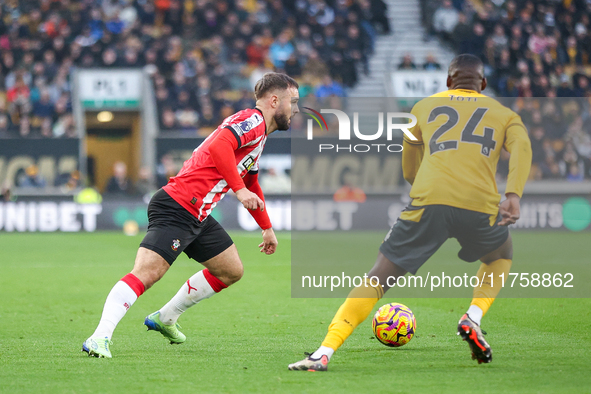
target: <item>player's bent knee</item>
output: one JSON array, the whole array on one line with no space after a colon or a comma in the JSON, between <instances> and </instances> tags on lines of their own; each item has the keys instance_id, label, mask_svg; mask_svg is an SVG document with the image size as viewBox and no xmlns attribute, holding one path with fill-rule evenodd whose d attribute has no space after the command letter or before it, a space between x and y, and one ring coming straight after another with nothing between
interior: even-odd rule
<instances>
[{"instance_id":1,"label":"player's bent knee","mask_svg":"<svg viewBox=\"0 0 591 394\"><path fill-rule=\"evenodd\" d=\"M143 283L146 290L155 284L159 280L160 280L170 267L167 261L155 252L146 248L140 247L137 254L133 270L130 272L134 275Z\"/></svg>"},{"instance_id":2,"label":"player's bent knee","mask_svg":"<svg viewBox=\"0 0 591 394\"><path fill-rule=\"evenodd\" d=\"M513 251L511 235L509 235L507 239L500 247L484 256L480 259L482 263L489 264L500 259L505 259L512 260L513 256Z\"/></svg>"},{"instance_id":3,"label":"player's bent knee","mask_svg":"<svg viewBox=\"0 0 591 394\"><path fill-rule=\"evenodd\" d=\"M228 286L233 284L240 280L244 274L244 270L243 265L240 259L236 256L229 264L225 264L224 266L220 267L218 278Z\"/></svg>"},{"instance_id":4,"label":"player's bent knee","mask_svg":"<svg viewBox=\"0 0 591 394\"><path fill-rule=\"evenodd\" d=\"M242 278L244 271L243 265L238 254L236 247L233 245L218 255L202 263L209 271L213 275L228 286L236 282Z\"/></svg>"},{"instance_id":5,"label":"player's bent knee","mask_svg":"<svg viewBox=\"0 0 591 394\"><path fill-rule=\"evenodd\" d=\"M242 264L241 263L238 265L226 266L220 269L216 269L208 268L211 274L217 278L227 286L229 286L235 283L241 279L243 275L244 271Z\"/></svg>"},{"instance_id":6,"label":"player's bent knee","mask_svg":"<svg viewBox=\"0 0 591 394\"><path fill-rule=\"evenodd\" d=\"M233 267L231 271L228 275L228 279L230 283L227 285L235 283L240 280L243 276L244 272L244 268L241 262L239 260L239 264Z\"/></svg>"}]
</instances>

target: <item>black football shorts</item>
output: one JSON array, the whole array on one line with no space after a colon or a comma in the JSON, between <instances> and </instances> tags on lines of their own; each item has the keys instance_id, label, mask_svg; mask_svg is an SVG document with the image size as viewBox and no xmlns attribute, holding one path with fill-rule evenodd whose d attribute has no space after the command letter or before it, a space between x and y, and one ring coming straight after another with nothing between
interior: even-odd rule
<instances>
[{"instance_id":1,"label":"black football shorts","mask_svg":"<svg viewBox=\"0 0 591 394\"><path fill-rule=\"evenodd\" d=\"M171 265L183 251L188 257L200 262L204 262L218 255L233 244L232 239L223 228L213 217L209 216L201 222L171 197L161 188L153 196L148 206L148 231L140 246L151 250L159 254Z\"/></svg>"},{"instance_id":2,"label":"black football shorts","mask_svg":"<svg viewBox=\"0 0 591 394\"><path fill-rule=\"evenodd\" d=\"M417 270L434 254L447 239L456 238L461 245L461 249L458 254L459 258L468 262L473 262L498 248L508 239L509 231L507 226L498 226L501 217L464 209L443 205L409 206L402 213L387 235L380 248L380 252L389 260L412 274L416 274Z\"/></svg>"}]
</instances>

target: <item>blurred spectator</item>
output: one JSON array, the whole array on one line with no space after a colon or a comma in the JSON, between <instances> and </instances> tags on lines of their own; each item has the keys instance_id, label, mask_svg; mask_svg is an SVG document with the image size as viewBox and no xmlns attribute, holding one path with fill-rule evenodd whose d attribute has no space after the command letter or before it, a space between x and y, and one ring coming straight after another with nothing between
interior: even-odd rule
<instances>
[{"instance_id":1,"label":"blurred spectator","mask_svg":"<svg viewBox=\"0 0 591 394\"><path fill-rule=\"evenodd\" d=\"M446 40L451 38L451 35L459 20L459 13L453 6L451 0L443 0L441 7L438 8L433 16L433 28L435 32L442 35Z\"/></svg>"},{"instance_id":2,"label":"blurred spectator","mask_svg":"<svg viewBox=\"0 0 591 394\"><path fill-rule=\"evenodd\" d=\"M285 73L294 78L297 78L301 76L302 72L302 68L299 62L295 52L290 55L290 56L286 61L284 65L284 69Z\"/></svg>"},{"instance_id":3,"label":"blurred spectator","mask_svg":"<svg viewBox=\"0 0 591 394\"><path fill-rule=\"evenodd\" d=\"M42 119L40 127L40 135L45 138L49 138L53 137L52 119L48 117Z\"/></svg>"},{"instance_id":4,"label":"blurred spectator","mask_svg":"<svg viewBox=\"0 0 591 394\"><path fill-rule=\"evenodd\" d=\"M591 91L589 83L589 79L587 76L583 75L579 75L577 79L576 78L576 83L574 91L574 95L577 97L586 97L590 95Z\"/></svg>"},{"instance_id":5,"label":"blurred spectator","mask_svg":"<svg viewBox=\"0 0 591 394\"><path fill-rule=\"evenodd\" d=\"M107 184L105 189L105 193L112 194L126 194L128 195L133 193L133 190L131 181L127 175L127 166L123 161L119 161L114 163L113 168L113 176L109 180Z\"/></svg>"},{"instance_id":6,"label":"blurred spectator","mask_svg":"<svg viewBox=\"0 0 591 394\"><path fill-rule=\"evenodd\" d=\"M486 36L486 32L484 26L480 23L476 23L473 27L472 32L463 38L460 42L460 47L463 53L468 53L476 55L480 55L480 57L484 57L483 50L485 48Z\"/></svg>"},{"instance_id":7,"label":"blurred spectator","mask_svg":"<svg viewBox=\"0 0 591 394\"><path fill-rule=\"evenodd\" d=\"M362 0L360 5L363 10L369 3L369 5L371 12L371 17L370 21L374 23L384 34L389 34L391 30L389 20L387 14L387 7L386 3L382 0ZM339 2L346 3L346 2L342 0Z\"/></svg>"},{"instance_id":8,"label":"blurred spectator","mask_svg":"<svg viewBox=\"0 0 591 394\"><path fill-rule=\"evenodd\" d=\"M26 168L25 172L22 177L19 178L18 182L18 186L22 187L35 188L42 188L46 186L46 181L39 173L38 167L35 165L31 165Z\"/></svg>"},{"instance_id":9,"label":"blurred spectator","mask_svg":"<svg viewBox=\"0 0 591 394\"><path fill-rule=\"evenodd\" d=\"M289 41L289 37L287 32L283 32L273 44L269 48L269 54L271 61L275 67L279 68L283 68L285 63L295 51L293 44Z\"/></svg>"},{"instance_id":10,"label":"blurred spectator","mask_svg":"<svg viewBox=\"0 0 591 394\"><path fill-rule=\"evenodd\" d=\"M33 115L39 118L52 118L54 113L54 106L50 99L49 90L45 89L41 91L40 99L33 104L33 109L32 111Z\"/></svg>"},{"instance_id":11,"label":"blurred spectator","mask_svg":"<svg viewBox=\"0 0 591 394\"><path fill-rule=\"evenodd\" d=\"M18 76L14 84L7 92L7 98L8 102L18 105L27 103L29 98L30 92L29 88L24 81L22 76Z\"/></svg>"},{"instance_id":12,"label":"blurred spectator","mask_svg":"<svg viewBox=\"0 0 591 394\"><path fill-rule=\"evenodd\" d=\"M7 115L3 113L0 113L0 137L5 137L9 136L10 130L10 128L9 119Z\"/></svg>"},{"instance_id":13,"label":"blurred spectator","mask_svg":"<svg viewBox=\"0 0 591 394\"><path fill-rule=\"evenodd\" d=\"M417 68L415 64L411 55L409 54L405 54L401 62L398 66L398 70L416 70Z\"/></svg>"},{"instance_id":14,"label":"blurred spectator","mask_svg":"<svg viewBox=\"0 0 591 394\"><path fill-rule=\"evenodd\" d=\"M352 87L356 84L357 80L357 70L354 63L351 59L347 59L343 57L340 53L334 52L331 58L329 63L330 67L330 73L332 78L337 80L341 82L348 87Z\"/></svg>"},{"instance_id":15,"label":"blurred spectator","mask_svg":"<svg viewBox=\"0 0 591 394\"><path fill-rule=\"evenodd\" d=\"M31 127L30 123L29 118L28 116L24 116L20 118L19 125L19 133L21 137L27 137L30 135L31 131Z\"/></svg>"},{"instance_id":16,"label":"blurred spectator","mask_svg":"<svg viewBox=\"0 0 591 394\"><path fill-rule=\"evenodd\" d=\"M11 191L9 187L5 185L2 188L0 191L1 200L5 202L8 202L13 200L13 195L12 197Z\"/></svg>"},{"instance_id":17,"label":"blurred spectator","mask_svg":"<svg viewBox=\"0 0 591 394\"><path fill-rule=\"evenodd\" d=\"M265 191L265 193L276 194L287 193L291 193L291 181L290 177L285 174L285 172L278 173L273 167L269 167L265 173L261 175L261 181L260 179L261 186Z\"/></svg>"},{"instance_id":18,"label":"blurred spectator","mask_svg":"<svg viewBox=\"0 0 591 394\"><path fill-rule=\"evenodd\" d=\"M466 39L470 35L472 31L472 27L468 22L468 17L463 13L458 14L458 22L455 27L451 34L450 38L452 42L457 49L459 53L464 53L468 52L464 47L464 43Z\"/></svg>"},{"instance_id":19,"label":"blurred spectator","mask_svg":"<svg viewBox=\"0 0 591 394\"><path fill-rule=\"evenodd\" d=\"M321 98L329 97L333 96L342 97L346 96L343 86L336 81L332 80L330 76L325 76L322 81L322 83L316 90L316 97Z\"/></svg>"},{"instance_id":20,"label":"blurred spectator","mask_svg":"<svg viewBox=\"0 0 591 394\"><path fill-rule=\"evenodd\" d=\"M584 178L584 173L580 171L580 167L575 164L570 164L569 169L568 175L567 175L566 179L571 182L579 182L583 180Z\"/></svg>"},{"instance_id":21,"label":"blurred spectator","mask_svg":"<svg viewBox=\"0 0 591 394\"><path fill-rule=\"evenodd\" d=\"M570 78L568 75L564 74L560 76L560 86L557 88L556 93L557 97L574 97L575 93L570 84Z\"/></svg>"},{"instance_id":22,"label":"blurred spectator","mask_svg":"<svg viewBox=\"0 0 591 394\"><path fill-rule=\"evenodd\" d=\"M311 17L322 26L326 26L333 22L335 18L335 14L334 10L323 1L314 1L309 4L308 10L308 15Z\"/></svg>"},{"instance_id":23,"label":"blurred spectator","mask_svg":"<svg viewBox=\"0 0 591 394\"><path fill-rule=\"evenodd\" d=\"M80 172L77 170L70 173L63 173L58 175L54 181L54 185L61 188L64 191L71 191L77 189L83 185L80 178Z\"/></svg>"},{"instance_id":24,"label":"blurred spectator","mask_svg":"<svg viewBox=\"0 0 591 394\"><path fill-rule=\"evenodd\" d=\"M367 197L364 191L360 188L356 186L355 177L351 172L344 172L343 177L342 186L335 192L333 196L333 200L337 202L345 202L347 201L361 203L365 202Z\"/></svg>"},{"instance_id":25,"label":"blurred spectator","mask_svg":"<svg viewBox=\"0 0 591 394\"><path fill-rule=\"evenodd\" d=\"M57 137L61 137L74 138L77 136L77 131L75 127L75 124L73 116L71 113L67 113L59 118L57 122L53 125L53 136Z\"/></svg>"},{"instance_id":26,"label":"blurred spectator","mask_svg":"<svg viewBox=\"0 0 591 394\"><path fill-rule=\"evenodd\" d=\"M138 174L138 179L135 184L135 189L136 193L143 196L144 195L150 193L154 190L152 179L152 175L150 169L146 167L141 167Z\"/></svg>"},{"instance_id":27,"label":"blurred spectator","mask_svg":"<svg viewBox=\"0 0 591 394\"><path fill-rule=\"evenodd\" d=\"M540 167L541 177L543 179L560 179L562 176L559 166L556 162L553 156L547 156L544 162L540 164L539 169Z\"/></svg>"},{"instance_id":28,"label":"blurred spectator","mask_svg":"<svg viewBox=\"0 0 591 394\"><path fill-rule=\"evenodd\" d=\"M262 37L259 34L253 37L252 42L248 45L246 49L246 53L248 60L248 65L256 66L263 65L267 55L268 47L264 46Z\"/></svg>"},{"instance_id":29,"label":"blurred spectator","mask_svg":"<svg viewBox=\"0 0 591 394\"><path fill-rule=\"evenodd\" d=\"M441 66L436 60L434 56L435 55L430 54L428 55L427 55L426 59L422 66L423 69L428 71L435 70L441 70Z\"/></svg>"},{"instance_id":30,"label":"blurred spectator","mask_svg":"<svg viewBox=\"0 0 591 394\"><path fill-rule=\"evenodd\" d=\"M175 129L179 126L178 125L175 114L170 107L165 107L161 114L160 125L161 129L168 130Z\"/></svg>"},{"instance_id":31,"label":"blurred spectator","mask_svg":"<svg viewBox=\"0 0 591 394\"><path fill-rule=\"evenodd\" d=\"M160 163L157 167L156 172L156 179L157 187L160 188L164 186L168 183L169 178L176 175L177 169L174 163L172 156L167 154L160 159Z\"/></svg>"},{"instance_id":32,"label":"blurred spectator","mask_svg":"<svg viewBox=\"0 0 591 394\"><path fill-rule=\"evenodd\" d=\"M324 76L328 75L328 68L326 64L320 57L316 50L312 50L309 55L309 58L304 66L303 71L304 75L308 75L314 80L321 80Z\"/></svg>"}]
</instances>

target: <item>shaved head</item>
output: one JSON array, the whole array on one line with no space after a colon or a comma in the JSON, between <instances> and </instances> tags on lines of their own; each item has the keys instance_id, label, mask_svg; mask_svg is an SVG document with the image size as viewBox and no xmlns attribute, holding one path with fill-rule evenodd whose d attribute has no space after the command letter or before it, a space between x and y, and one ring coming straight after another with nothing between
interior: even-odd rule
<instances>
[{"instance_id":1,"label":"shaved head","mask_svg":"<svg viewBox=\"0 0 591 394\"><path fill-rule=\"evenodd\" d=\"M469 54L460 54L454 58L450 64L448 71L447 87L451 89L463 89L474 90L479 92L486 87L486 79L484 76L484 66L482 61L476 56Z\"/></svg>"}]
</instances>

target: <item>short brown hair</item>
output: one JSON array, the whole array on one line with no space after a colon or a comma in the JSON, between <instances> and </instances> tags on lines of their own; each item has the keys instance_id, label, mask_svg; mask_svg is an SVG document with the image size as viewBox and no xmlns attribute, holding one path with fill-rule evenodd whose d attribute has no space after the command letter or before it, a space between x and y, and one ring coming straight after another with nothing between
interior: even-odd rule
<instances>
[{"instance_id":1,"label":"short brown hair","mask_svg":"<svg viewBox=\"0 0 591 394\"><path fill-rule=\"evenodd\" d=\"M254 90L254 95L257 100L263 97L266 93L276 89L285 90L291 87L299 88L298 83L292 78L285 74L273 72L265 73L262 78L256 83Z\"/></svg>"}]
</instances>

